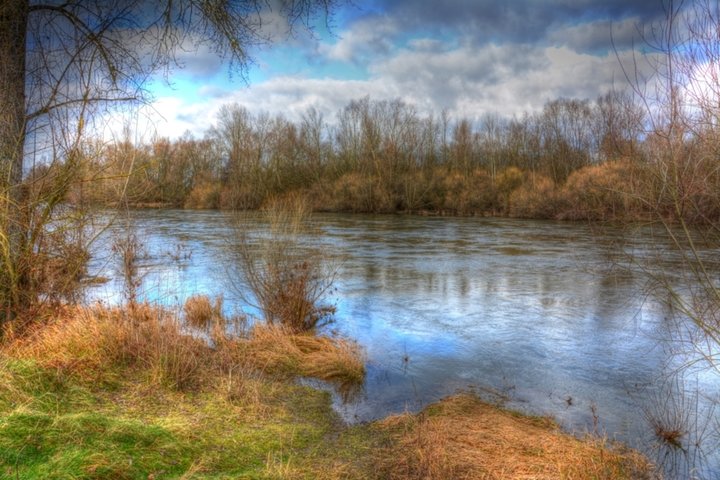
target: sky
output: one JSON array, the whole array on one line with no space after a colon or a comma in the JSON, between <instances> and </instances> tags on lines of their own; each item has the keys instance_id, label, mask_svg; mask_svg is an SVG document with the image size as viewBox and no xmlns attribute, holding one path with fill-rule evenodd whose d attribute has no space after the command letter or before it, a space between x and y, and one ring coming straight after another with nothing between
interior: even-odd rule
<instances>
[{"instance_id":1,"label":"sky","mask_svg":"<svg viewBox=\"0 0 720 480\"><path fill-rule=\"evenodd\" d=\"M141 118L152 120L153 127L141 126L142 133L176 138L188 130L198 138L214 124L221 105L236 103L255 113L281 114L295 121L310 107L317 109L331 124L336 113L352 100L368 96L373 100L399 99L414 106L420 113L439 115L444 109L454 118L477 119L488 113L509 117L539 111L546 102L560 97L594 99L613 88L626 88L626 77L621 65L633 69L634 59L645 47L638 29L663 17L662 0L451 0L442 2L425 0L363 1L341 5L330 19L315 19L312 32L298 30L291 38L278 34L273 45L252 50L255 62L247 73L247 81L229 71L227 65L207 47L179 53L183 68L172 71L169 83L158 79L148 85L154 97L151 108L145 108ZM267 26L282 31L281 24Z\"/></svg>"}]
</instances>

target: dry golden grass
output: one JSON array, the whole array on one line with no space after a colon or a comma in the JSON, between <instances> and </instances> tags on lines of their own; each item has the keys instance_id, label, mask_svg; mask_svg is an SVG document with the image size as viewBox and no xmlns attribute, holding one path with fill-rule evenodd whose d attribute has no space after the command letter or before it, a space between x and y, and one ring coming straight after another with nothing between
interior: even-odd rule
<instances>
[{"instance_id":1,"label":"dry golden grass","mask_svg":"<svg viewBox=\"0 0 720 480\"><path fill-rule=\"evenodd\" d=\"M67 308L59 317L44 325L37 326L4 347L14 357L35 359L42 365L92 381L111 375L118 366L133 367L142 371L149 382L182 390L195 388L212 378L221 378L229 397L238 396L245 386L248 370L290 376L299 375L317 378L335 383L339 386L360 385L364 378L364 359L359 346L349 340L304 334L295 334L282 326L256 325L248 335L232 337L226 334L227 320L216 309L218 301L213 309L211 334L214 348L205 341L185 333L178 318L167 310L146 304L136 304L125 309L101 306ZM204 306L211 304L208 298L195 303Z\"/></svg>"},{"instance_id":2,"label":"dry golden grass","mask_svg":"<svg viewBox=\"0 0 720 480\"><path fill-rule=\"evenodd\" d=\"M187 324L196 328L203 329L208 329L214 324L213 319L220 319L222 316L222 297L217 297L213 303L208 295L193 295L187 299L183 306L183 310Z\"/></svg>"},{"instance_id":3,"label":"dry golden grass","mask_svg":"<svg viewBox=\"0 0 720 480\"><path fill-rule=\"evenodd\" d=\"M436 479L533 479L537 480L576 479L629 479L652 478L651 469L645 458L632 451L621 451L599 440L590 439L580 440L563 432L550 420L519 415L484 403L470 395L457 395L434 405L419 415L402 415L389 418L379 424L380 428L391 433L394 445L381 453L379 463L387 478L400 480L419 479L431 480Z\"/></svg>"},{"instance_id":4,"label":"dry golden grass","mask_svg":"<svg viewBox=\"0 0 720 480\"><path fill-rule=\"evenodd\" d=\"M105 362L117 362L123 356L121 344L125 344L126 333L119 322L108 321L110 314L97 315L92 309L80 308L68 308L44 324L34 326L5 346L5 350L14 357L35 359L43 365L57 368L63 371L81 372L91 375L101 368Z\"/></svg>"},{"instance_id":5,"label":"dry golden grass","mask_svg":"<svg viewBox=\"0 0 720 480\"><path fill-rule=\"evenodd\" d=\"M64 313L45 325L37 326L6 346L7 351L19 358L33 358L43 365L91 380L100 378L119 365L137 367L146 372L151 382L159 382L174 388L185 389L197 386L202 378L203 362L210 348L203 341L183 334L177 319L166 310L146 304L135 304L130 308L124 309L101 306L67 308Z\"/></svg>"},{"instance_id":6,"label":"dry golden grass","mask_svg":"<svg viewBox=\"0 0 720 480\"><path fill-rule=\"evenodd\" d=\"M365 374L364 357L360 348L356 343L346 339L317 336L308 333L302 334L293 333L283 326L259 324L252 329L248 339L239 341L231 345L239 355L239 361L249 364L258 369L270 373L307 376L333 382L342 387L344 386L361 384Z\"/></svg>"}]
</instances>

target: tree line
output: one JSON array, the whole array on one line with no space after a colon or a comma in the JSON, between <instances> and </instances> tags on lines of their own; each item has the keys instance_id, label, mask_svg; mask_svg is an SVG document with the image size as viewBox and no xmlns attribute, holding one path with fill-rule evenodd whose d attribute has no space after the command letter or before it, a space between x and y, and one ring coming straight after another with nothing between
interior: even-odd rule
<instances>
[{"instance_id":1,"label":"tree line","mask_svg":"<svg viewBox=\"0 0 720 480\"><path fill-rule=\"evenodd\" d=\"M718 145L715 127L683 136L683 154L675 159L674 175L669 179L666 162L661 162L663 132L648 129L646 111L630 92L610 91L593 101L562 98L546 103L540 112L510 118L488 113L475 120L451 118L446 112L425 115L401 100L373 100L367 97L349 102L330 122L312 107L296 122L264 113L254 114L237 104L222 107L215 126L198 138L189 132L176 140L157 138L142 144L134 144L129 137L107 144L99 141L85 142L77 161L77 183L67 191L67 200L76 205L118 205L213 209L256 209L287 196L306 196L315 211L392 213L405 212L465 215L494 215L537 218L607 220L640 219L658 215L701 223L717 219L720 212L720 179L712 161ZM31 175L41 185L64 169L61 164L35 167ZM679 191L682 199L679 210L676 200Z\"/></svg>"}]
</instances>

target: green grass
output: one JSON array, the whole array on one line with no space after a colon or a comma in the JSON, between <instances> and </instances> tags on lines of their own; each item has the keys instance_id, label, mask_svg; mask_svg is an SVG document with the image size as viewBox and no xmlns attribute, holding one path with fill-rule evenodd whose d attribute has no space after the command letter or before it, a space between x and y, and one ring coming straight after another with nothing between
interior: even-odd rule
<instances>
[{"instance_id":1,"label":"green grass","mask_svg":"<svg viewBox=\"0 0 720 480\"><path fill-rule=\"evenodd\" d=\"M236 478L259 479L284 478L370 478L357 458L359 452L370 450L375 439L365 427L345 428L331 409L329 394L288 382L265 379L251 379L253 395L227 396L215 390L184 392L149 385L127 371L124 380L110 388L103 384L93 385L73 377L58 375L55 370L41 367L32 361L0 360L0 478L15 479L213 479Z\"/></svg>"},{"instance_id":2,"label":"green grass","mask_svg":"<svg viewBox=\"0 0 720 480\"><path fill-rule=\"evenodd\" d=\"M101 401L88 387L61 376L54 370L41 368L33 362L6 360L0 366L0 456L0 478L39 478L57 479L72 478L147 478L148 474L161 471L178 472L181 466L168 463L167 458L177 456L185 448L169 428L128 416L107 414Z\"/></svg>"},{"instance_id":3,"label":"green grass","mask_svg":"<svg viewBox=\"0 0 720 480\"><path fill-rule=\"evenodd\" d=\"M181 457L185 448L168 429L124 417L107 417L99 413L87 412L56 414L33 412L12 412L0 422L0 460L4 467L4 474L10 478L13 474L19 478L147 478L148 474L161 472L180 473L184 465L167 461L174 457Z\"/></svg>"}]
</instances>

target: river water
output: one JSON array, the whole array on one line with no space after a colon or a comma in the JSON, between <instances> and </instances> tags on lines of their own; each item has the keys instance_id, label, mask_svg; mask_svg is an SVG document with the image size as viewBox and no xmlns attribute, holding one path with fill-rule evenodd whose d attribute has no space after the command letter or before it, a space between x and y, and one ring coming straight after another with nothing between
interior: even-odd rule
<instances>
[{"instance_id":1,"label":"river water","mask_svg":"<svg viewBox=\"0 0 720 480\"><path fill-rule=\"evenodd\" d=\"M336 320L330 328L361 343L367 353L367 378L362 392L348 403L335 399L336 408L347 421L366 421L405 411L417 411L429 403L460 390L474 390L489 400L502 400L509 406L529 413L553 416L565 429L575 433L594 432L639 448L664 467L669 478L691 477L693 467L704 478L716 478L720 471L717 452L718 414L713 409L720 387L719 375L703 370L676 370L690 358L677 340L671 308L646 292L647 278L642 266L664 264L671 273L682 268L658 235L648 230L624 230L573 223L496 219L399 216L316 215L302 240L307 249L320 249L336 268L335 287L326 300L337 307ZM228 312L258 313L241 301L236 288L243 283L229 253L236 234L232 213L190 211L132 211L129 220L148 255L140 261L143 297L175 306L194 293L223 294ZM122 298L116 258L112 258L109 237L126 228L126 219L120 219L97 241L92 273L114 279L89 291L90 298L116 303ZM681 423L685 433L683 444L676 448L659 442L654 434L653 418L669 424ZM246 230L263 235L268 225L248 216L243 220Z\"/></svg>"}]
</instances>

